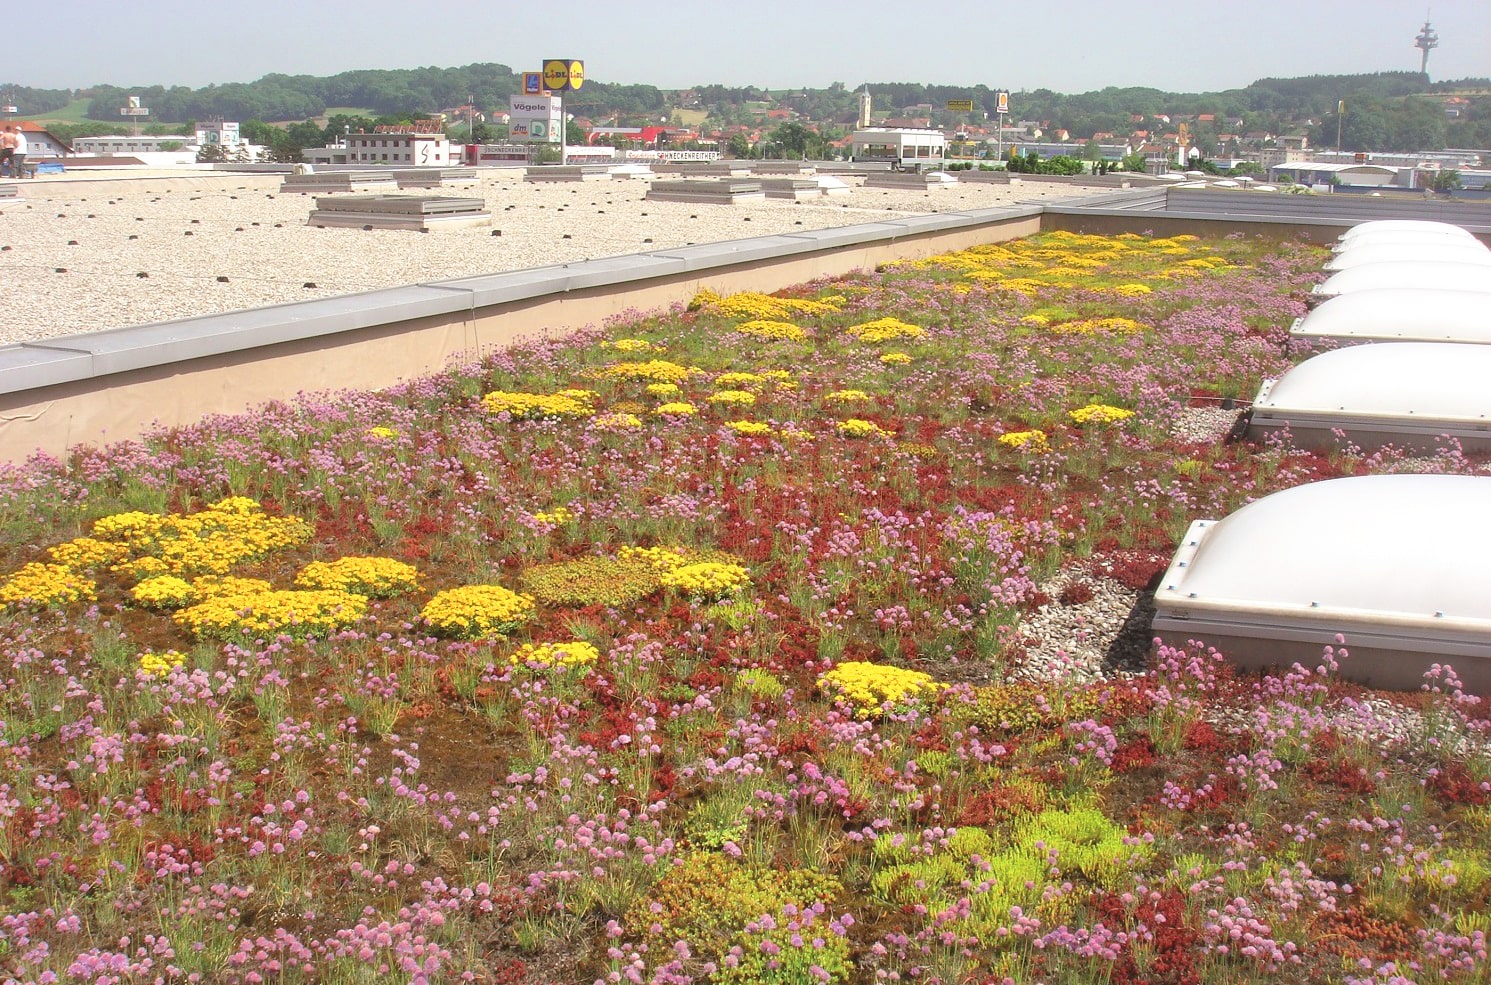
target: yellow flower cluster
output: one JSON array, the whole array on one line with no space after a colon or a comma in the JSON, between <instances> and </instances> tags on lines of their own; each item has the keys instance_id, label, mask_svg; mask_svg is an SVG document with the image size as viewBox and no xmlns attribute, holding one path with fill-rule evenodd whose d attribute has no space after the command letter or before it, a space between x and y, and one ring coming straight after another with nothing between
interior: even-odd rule
<instances>
[{"instance_id":1,"label":"yellow flower cluster","mask_svg":"<svg viewBox=\"0 0 1491 985\"><path fill-rule=\"evenodd\" d=\"M10 607L46 608L82 601L93 602L97 596L97 585L84 575L65 565L34 562L27 564L0 584L0 603Z\"/></svg>"},{"instance_id":2,"label":"yellow flower cluster","mask_svg":"<svg viewBox=\"0 0 1491 985\"><path fill-rule=\"evenodd\" d=\"M674 396L681 392L681 388L676 383L654 383L648 385L646 388L647 393L652 396L662 398Z\"/></svg>"},{"instance_id":3,"label":"yellow flower cluster","mask_svg":"<svg viewBox=\"0 0 1491 985\"><path fill-rule=\"evenodd\" d=\"M1107 317L1082 319L1065 322L1052 327L1052 331L1061 334L1127 334L1142 331L1144 326L1134 320L1123 317Z\"/></svg>"},{"instance_id":4,"label":"yellow flower cluster","mask_svg":"<svg viewBox=\"0 0 1491 985\"><path fill-rule=\"evenodd\" d=\"M420 615L439 635L462 639L474 639L508 634L532 617L535 611L534 599L497 585L484 584L458 587L440 592L423 607Z\"/></svg>"},{"instance_id":5,"label":"yellow flower cluster","mask_svg":"<svg viewBox=\"0 0 1491 985\"><path fill-rule=\"evenodd\" d=\"M867 718L880 713L886 703L899 705L922 696L930 696L947 687L925 673L897 667L853 661L841 664L819 678L818 683L821 690L833 699L851 705L858 717Z\"/></svg>"},{"instance_id":6,"label":"yellow flower cluster","mask_svg":"<svg viewBox=\"0 0 1491 985\"><path fill-rule=\"evenodd\" d=\"M912 358L907 352L886 352L879 357L879 361L885 365L904 365L912 362Z\"/></svg>"},{"instance_id":7,"label":"yellow flower cluster","mask_svg":"<svg viewBox=\"0 0 1491 985\"><path fill-rule=\"evenodd\" d=\"M1096 423L1103 424L1120 422L1135 415L1133 411L1109 405L1095 404L1089 404L1069 412L1069 416L1075 423L1082 424Z\"/></svg>"},{"instance_id":8,"label":"yellow flower cluster","mask_svg":"<svg viewBox=\"0 0 1491 985\"><path fill-rule=\"evenodd\" d=\"M749 584L749 573L742 565L714 562L703 562L683 565L663 572L660 579L662 586L683 592L693 598L706 599L717 599L735 593Z\"/></svg>"},{"instance_id":9,"label":"yellow flower cluster","mask_svg":"<svg viewBox=\"0 0 1491 985\"><path fill-rule=\"evenodd\" d=\"M86 537L80 537L50 548L48 553L53 562L79 571L113 564L123 559L128 553L128 548L123 544Z\"/></svg>"},{"instance_id":10,"label":"yellow flower cluster","mask_svg":"<svg viewBox=\"0 0 1491 985\"><path fill-rule=\"evenodd\" d=\"M368 437L380 441L391 440L399 437L399 432L386 426L377 425L368 429L366 433Z\"/></svg>"},{"instance_id":11,"label":"yellow flower cluster","mask_svg":"<svg viewBox=\"0 0 1491 985\"><path fill-rule=\"evenodd\" d=\"M671 570L687 563L683 551L660 546L645 548L624 545L617 554L621 561L644 564L659 572Z\"/></svg>"},{"instance_id":12,"label":"yellow flower cluster","mask_svg":"<svg viewBox=\"0 0 1491 985\"><path fill-rule=\"evenodd\" d=\"M753 319L736 326L736 332L752 337L779 341L802 342L809 338L806 330L789 322L758 319Z\"/></svg>"},{"instance_id":13,"label":"yellow flower cluster","mask_svg":"<svg viewBox=\"0 0 1491 985\"><path fill-rule=\"evenodd\" d=\"M756 401L756 396L748 391L740 390L722 390L713 394L707 398L708 403L729 406L753 406Z\"/></svg>"},{"instance_id":14,"label":"yellow flower cluster","mask_svg":"<svg viewBox=\"0 0 1491 985\"><path fill-rule=\"evenodd\" d=\"M553 510L536 512L530 515L530 519L537 523L557 526L568 522L573 519L575 515L572 510L564 506L557 506Z\"/></svg>"},{"instance_id":15,"label":"yellow flower cluster","mask_svg":"<svg viewBox=\"0 0 1491 985\"><path fill-rule=\"evenodd\" d=\"M1019 277L1000 281L997 286L1002 289L1019 293L1027 296L1036 293L1041 290L1048 288L1052 285L1027 277Z\"/></svg>"},{"instance_id":16,"label":"yellow flower cluster","mask_svg":"<svg viewBox=\"0 0 1491 985\"><path fill-rule=\"evenodd\" d=\"M164 678L168 676L172 670L183 665L185 658L180 652L172 650L161 653L148 652L140 656L139 665L141 670L155 677Z\"/></svg>"},{"instance_id":17,"label":"yellow flower cluster","mask_svg":"<svg viewBox=\"0 0 1491 985\"><path fill-rule=\"evenodd\" d=\"M999 444L1012 449L1026 451L1034 453L1043 453L1049 451L1049 446L1046 434L1040 430L1026 430L1028 431L1008 432L1000 435L998 439Z\"/></svg>"},{"instance_id":18,"label":"yellow flower cluster","mask_svg":"<svg viewBox=\"0 0 1491 985\"><path fill-rule=\"evenodd\" d=\"M137 584L131 591L131 597L139 604L147 608L159 610L179 609L210 597L255 594L272 590L271 584L264 579L211 575L199 576L191 581L169 574L151 577Z\"/></svg>"},{"instance_id":19,"label":"yellow flower cluster","mask_svg":"<svg viewBox=\"0 0 1491 985\"><path fill-rule=\"evenodd\" d=\"M826 394L824 400L832 402L863 402L871 399L869 394L862 390L856 389L843 389Z\"/></svg>"},{"instance_id":20,"label":"yellow flower cluster","mask_svg":"<svg viewBox=\"0 0 1491 985\"><path fill-rule=\"evenodd\" d=\"M297 518L264 515L256 502L245 497L230 497L196 514L151 514L136 511L103 517L94 523L94 537L124 545L128 553L113 568L141 579L159 575L226 574L232 567L308 541L313 533L310 526Z\"/></svg>"},{"instance_id":21,"label":"yellow flower cluster","mask_svg":"<svg viewBox=\"0 0 1491 985\"><path fill-rule=\"evenodd\" d=\"M1110 289L1111 293L1124 297L1130 298L1141 297L1152 293L1152 289L1146 285L1137 283L1125 283L1114 287Z\"/></svg>"},{"instance_id":22,"label":"yellow flower cluster","mask_svg":"<svg viewBox=\"0 0 1491 985\"><path fill-rule=\"evenodd\" d=\"M1189 268L1209 270L1228 266L1226 261L1219 257L1197 257L1180 261L1180 265Z\"/></svg>"},{"instance_id":23,"label":"yellow flower cluster","mask_svg":"<svg viewBox=\"0 0 1491 985\"><path fill-rule=\"evenodd\" d=\"M602 342L601 346L608 347L620 352L634 352L665 351L666 347L642 339L630 338L625 338L607 342Z\"/></svg>"},{"instance_id":24,"label":"yellow flower cluster","mask_svg":"<svg viewBox=\"0 0 1491 985\"><path fill-rule=\"evenodd\" d=\"M848 419L837 424L838 433L849 438L866 438L874 436L889 436L890 432L880 428L872 422L860 419Z\"/></svg>"},{"instance_id":25,"label":"yellow flower cluster","mask_svg":"<svg viewBox=\"0 0 1491 985\"><path fill-rule=\"evenodd\" d=\"M509 657L510 665L536 666L548 669L570 669L596 663L600 658L600 653L596 647L586 641L572 641L563 643L526 644Z\"/></svg>"},{"instance_id":26,"label":"yellow flower cluster","mask_svg":"<svg viewBox=\"0 0 1491 985\"><path fill-rule=\"evenodd\" d=\"M492 414L508 413L513 420L587 417L594 413L593 402L594 395L585 390L567 390L552 394L538 394L504 391L492 391L482 398L482 408Z\"/></svg>"},{"instance_id":27,"label":"yellow flower cluster","mask_svg":"<svg viewBox=\"0 0 1491 985\"><path fill-rule=\"evenodd\" d=\"M759 390L767 384L767 378L760 374L748 372L725 372L715 377L713 384L716 388L728 390L733 389Z\"/></svg>"},{"instance_id":28,"label":"yellow flower cluster","mask_svg":"<svg viewBox=\"0 0 1491 985\"><path fill-rule=\"evenodd\" d=\"M748 421L729 421L725 426L738 434L745 436L764 436L773 433L770 425L764 422Z\"/></svg>"},{"instance_id":29,"label":"yellow flower cluster","mask_svg":"<svg viewBox=\"0 0 1491 985\"><path fill-rule=\"evenodd\" d=\"M347 556L328 562L315 561L306 565L296 576L294 584L300 588L336 590L370 598L388 598L417 589L420 576L418 569L411 565L391 558L371 556Z\"/></svg>"},{"instance_id":30,"label":"yellow flower cluster","mask_svg":"<svg viewBox=\"0 0 1491 985\"><path fill-rule=\"evenodd\" d=\"M655 408L654 413L660 416L691 416L697 414L697 408L690 402L675 401L662 404Z\"/></svg>"},{"instance_id":31,"label":"yellow flower cluster","mask_svg":"<svg viewBox=\"0 0 1491 985\"><path fill-rule=\"evenodd\" d=\"M643 380L666 383L679 383L687 379L691 372L689 368L669 361L656 359L643 362L625 362L613 364L602 368L597 371L599 375L614 379Z\"/></svg>"},{"instance_id":32,"label":"yellow flower cluster","mask_svg":"<svg viewBox=\"0 0 1491 985\"><path fill-rule=\"evenodd\" d=\"M743 292L723 297L709 291L700 291L688 305L691 310L706 309L731 318L740 318L784 321L796 314L815 316L836 313L842 298L808 299L780 298L754 292Z\"/></svg>"},{"instance_id":33,"label":"yellow flower cluster","mask_svg":"<svg viewBox=\"0 0 1491 985\"><path fill-rule=\"evenodd\" d=\"M591 422L591 426L597 430L606 431L626 431L638 429L643 425L641 419L635 414L623 412L614 412L595 416Z\"/></svg>"},{"instance_id":34,"label":"yellow flower cluster","mask_svg":"<svg viewBox=\"0 0 1491 985\"><path fill-rule=\"evenodd\" d=\"M863 342L876 343L903 338L920 338L926 336L926 330L919 326L908 323L892 317L884 317L849 327L846 332Z\"/></svg>"},{"instance_id":35,"label":"yellow flower cluster","mask_svg":"<svg viewBox=\"0 0 1491 985\"><path fill-rule=\"evenodd\" d=\"M288 591L272 590L211 596L174 614L173 620L199 637L219 639L232 637L261 638L282 634L298 639L314 636L324 637L361 619L366 613L368 599L359 595L333 590Z\"/></svg>"},{"instance_id":36,"label":"yellow flower cluster","mask_svg":"<svg viewBox=\"0 0 1491 985\"><path fill-rule=\"evenodd\" d=\"M199 596L192 583L182 578L172 575L160 575L140 582L132 588L130 593L135 602L146 608L158 610L173 610L192 604Z\"/></svg>"}]
</instances>

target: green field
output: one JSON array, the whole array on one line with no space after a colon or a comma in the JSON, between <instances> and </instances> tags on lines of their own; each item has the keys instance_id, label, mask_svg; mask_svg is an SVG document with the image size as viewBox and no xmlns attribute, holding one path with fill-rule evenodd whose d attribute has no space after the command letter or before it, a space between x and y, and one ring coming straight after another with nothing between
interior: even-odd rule
<instances>
[{"instance_id":1,"label":"green field","mask_svg":"<svg viewBox=\"0 0 1491 985\"><path fill-rule=\"evenodd\" d=\"M91 99L75 99L65 107L45 113L33 115L19 115L16 119L40 124L55 123L76 124L86 122L102 122L92 121L85 115Z\"/></svg>"}]
</instances>

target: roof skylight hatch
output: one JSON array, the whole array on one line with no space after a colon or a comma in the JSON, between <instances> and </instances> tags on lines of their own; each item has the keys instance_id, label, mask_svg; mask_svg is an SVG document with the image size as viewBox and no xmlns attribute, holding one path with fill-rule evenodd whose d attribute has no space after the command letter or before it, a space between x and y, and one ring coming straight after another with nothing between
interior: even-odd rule
<instances>
[{"instance_id":1,"label":"roof skylight hatch","mask_svg":"<svg viewBox=\"0 0 1491 985\"><path fill-rule=\"evenodd\" d=\"M1156 594L1155 633L1173 646L1194 638L1216 647L1235 664L1248 670L1318 664L1323 647L1342 634L1350 657L1341 662L1341 676L1374 687L1416 691L1432 664L1452 663L1469 693L1491 694L1491 500L1491 477L1450 475L1380 475L1335 479L1298 486L1257 500L1219 521L1199 520L1191 525Z\"/></svg>"}]
</instances>

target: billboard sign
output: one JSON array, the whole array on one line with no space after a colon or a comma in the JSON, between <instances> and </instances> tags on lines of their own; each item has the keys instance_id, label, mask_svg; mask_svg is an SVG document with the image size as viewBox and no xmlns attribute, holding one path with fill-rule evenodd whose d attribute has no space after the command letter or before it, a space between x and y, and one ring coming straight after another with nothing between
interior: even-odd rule
<instances>
[{"instance_id":1,"label":"billboard sign","mask_svg":"<svg viewBox=\"0 0 1491 985\"><path fill-rule=\"evenodd\" d=\"M1007 114L1010 112L1009 107L1009 92L998 92L996 99L996 113L1001 114Z\"/></svg>"},{"instance_id":2,"label":"billboard sign","mask_svg":"<svg viewBox=\"0 0 1491 985\"><path fill-rule=\"evenodd\" d=\"M522 91L524 95L533 96L541 95L544 91L543 82L543 72L523 72L523 84Z\"/></svg>"},{"instance_id":3,"label":"billboard sign","mask_svg":"<svg viewBox=\"0 0 1491 985\"><path fill-rule=\"evenodd\" d=\"M950 99L946 101L946 110L949 112L972 113L974 108L974 102L970 99Z\"/></svg>"},{"instance_id":4,"label":"billboard sign","mask_svg":"<svg viewBox=\"0 0 1491 985\"><path fill-rule=\"evenodd\" d=\"M583 61L565 58L550 58L543 61L542 78L545 88L553 92L576 91L582 87L585 76Z\"/></svg>"},{"instance_id":5,"label":"billboard sign","mask_svg":"<svg viewBox=\"0 0 1491 985\"><path fill-rule=\"evenodd\" d=\"M550 143L558 141L563 132L559 97L544 95L537 96L515 95L510 97L509 137L513 140Z\"/></svg>"}]
</instances>

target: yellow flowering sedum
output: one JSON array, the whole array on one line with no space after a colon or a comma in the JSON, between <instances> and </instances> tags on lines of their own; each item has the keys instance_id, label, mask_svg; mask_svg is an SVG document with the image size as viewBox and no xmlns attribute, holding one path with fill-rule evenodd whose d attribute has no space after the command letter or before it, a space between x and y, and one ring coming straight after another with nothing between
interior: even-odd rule
<instances>
[{"instance_id":1,"label":"yellow flowering sedum","mask_svg":"<svg viewBox=\"0 0 1491 985\"><path fill-rule=\"evenodd\" d=\"M748 372L728 372L719 374L712 383L717 388L723 390L760 389L766 384L767 378L760 374Z\"/></svg>"},{"instance_id":2,"label":"yellow flowering sedum","mask_svg":"<svg viewBox=\"0 0 1491 985\"><path fill-rule=\"evenodd\" d=\"M298 639L314 636L324 637L361 619L366 614L367 598L336 590L291 591L269 590L209 597L174 614L173 620L199 637L217 639L234 637L261 638L282 634Z\"/></svg>"},{"instance_id":3,"label":"yellow flowering sedum","mask_svg":"<svg viewBox=\"0 0 1491 985\"><path fill-rule=\"evenodd\" d=\"M616 412L599 415L592 419L591 425L594 429L602 431L621 432L639 429L642 425L641 419L635 414L623 412Z\"/></svg>"},{"instance_id":4,"label":"yellow flowering sedum","mask_svg":"<svg viewBox=\"0 0 1491 985\"><path fill-rule=\"evenodd\" d=\"M697 409L692 403L684 402L669 402L655 407L654 414L661 416L691 416L697 414Z\"/></svg>"},{"instance_id":5,"label":"yellow flowering sedum","mask_svg":"<svg viewBox=\"0 0 1491 985\"><path fill-rule=\"evenodd\" d=\"M114 564L128 555L128 549L123 544L87 537L80 537L50 548L48 553L53 562L79 571Z\"/></svg>"},{"instance_id":6,"label":"yellow flowering sedum","mask_svg":"<svg viewBox=\"0 0 1491 985\"><path fill-rule=\"evenodd\" d=\"M644 380L666 383L679 383L687 379L691 372L689 368L666 360L650 360L645 362L622 362L601 368L598 372L604 377L616 379Z\"/></svg>"},{"instance_id":7,"label":"yellow flowering sedum","mask_svg":"<svg viewBox=\"0 0 1491 985\"><path fill-rule=\"evenodd\" d=\"M1008 432L999 436L998 441L1001 445L1012 449L1036 453L1043 453L1050 450L1046 433L1037 429L1017 432Z\"/></svg>"},{"instance_id":8,"label":"yellow flowering sedum","mask_svg":"<svg viewBox=\"0 0 1491 985\"><path fill-rule=\"evenodd\" d=\"M623 546L618 553L618 557L624 562L642 563L659 572L671 570L686 564L686 559L682 551L659 546L647 548Z\"/></svg>"},{"instance_id":9,"label":"yellow flowering sedum","mask_svg":"<svg viewBox=\"0 0 1491 985\"><path fill-rule=\"evenodd\" d=\"M888 352L883 354L879 357L879 361L883 364L888 365L904 365L912 362L912 357L908 354L904 352Z\"/></svg>"},{"instance_id":10,"label":"yellow flowering sedum","mask_svg":"<svg viewBox=\"0 0 1491 985\"><path fill-rule=\"evenodd\" d=\"M643 339L631 338L625 338L607 342L602 342L601 346L612 348L620 352L635 352L662 351L666 348Z\"/></svg>"},{"instance_id":11,"label":"yellow flowering sedum","mask_svg":"<svg viewBox=\"0 0 1491 985\"><path fill-rule=\"evenodd\" d=\"M779 341L802 342L809 338L806 330L789 322L755 319L736 326L737 332L751 337Z\"/></svg>"},{"instance_id":12,"label":"yellow flowering sedum","mask_svg":"<svg viewBox=\"0 0 1491 985\"><path fill-rule=\"evenodd\" d=\"M550 669L570 669L596 663L600 658L600 652L592 644L582 641L570 641L561 643L526 644L509 657L510 665L536 666Z\"/></svg>"},{"instance_id":13,"label":"yellow flowering sedum","mask_svg":"<svg viewBox=\"0 0 1491 985\"><path fill-rule=\"evenodd\" d=\"M924 328L890 317L885 317L849 327L847 333L866 343L876 343L904 338L921 338L927 334Z\"/></svg>"},{"instance_id":14,"label":"yellow flowering sedum","mask_svg":"<svg viewBox=\"0 0 1491 985\"><path fill-rule=\"evenodd\" d=\"M33 562L26 565L0 584L0 603L10 607L30 607L41 608L64 605L80 601L93 602L97 596L97 586L92 580L64 565Z\"/></svg>"},{"instance_id":15,"label":"yellow flowering sedum","mask_svg":"<svg viewBox=\"0 0 1491 985\"><path fill-rule=\"evenodd\" d=\"M857 389L845 389L827 393L824 399L831 402L864 402L871 399L867 392Z\"/></svg>"},{"instance_id":16,"label":"yellow flowering sedum","mask_svg":"<svg viewBox=\"0 0 1491 985\"><path fill-rule=\"evenodd\" d=\"M338 590L370 598L388 598L413 590L418 586L419 572L414 566L387 557L349 556L326 562L315 561L308 564L296 575L295 584L301 588Z\"/></svg>"},{"instance_id":17,"label":"yellow flowering sedum","mask_svg":"<svg viewBox=\"0 0 1491 985\"><path fill-rule=\"evenodd\" d=\"M141 670L153 676L161 678L167 677L172 670L183 665L185 658L180 652L172 650L160 653L147 652L140 657L139 665Z\"/></svg>"},{"instance_id":18,"label":"yellow flowering sedum","mask_svg":"<svg viewBox=\"0 0 1491 985\"><path fill-rule=\"evenodd\" d=\"M273 517L263 513L256 502L245 497L230 497L197 514L159 514L132 512L103 517L94 523L94 537L123 545L126 557L112 567L141 579L171 573L183 577L198 574L225 574L238 564L261 559L274 552L308 542L313 529L303 521L290 517Z\"/></svg>"},{"instance_id":19,"label":"yellow flowering sedum","mask_svg":"<svg viewBox=\"0 0 1491 985\"><path fill-rule=\"evenodd\" d=\"M851 705L858 717L867 718L880 713L886 703L899 705L923 696L932 696L946 687L925 673L892 666L853 661L841 664L819 678L818 683L821 690L833 699Z\"/></svg>"},{"instance_id":20,"label":"yellow flowering sedum","mask_svg":"<svg viewBox=\"0 0 1491 985\"><path fill-rule=\"evenodd\" d=\"M1129 298L1146 296L1152 293L1152 289L1146 285L1137 283L1126 283L1110 288L1111 292L1120 296Z\"/></svg>"},{"instance_id":21,"label":"yellow flowering sedum","mask_svg":"<svg viewBox=\"0 0 1491 985\"><path fill-rule=\"evenodd\" d=\"M378 441L383 441L395 439L399 436L399 432L386 426L376 425L368 429L366 433L368 437Z\"/></svg>"},{"instance_id":22,"label":"yellow flowering sedum","mask_svg":"<svg viewBox=\"0 0 1491 985\"><path fill-rule=\"evenodd\" d=\"M756 396L748 391L740 390L722 390L707 397L708 403L726 406L753 406L756 401Z\"/></svg>"},{"instance_id":23,"label":"yellow flowering sedum","mask_svg":"<svg viewBox=\"0 0 1491 985\"><path fill-rule=\"evenodd\" d=\"M142 581L131 589L130 595L135 602L146 608L158 610L169 610L178 609L194 603L200 597L190 581L172 575L163 575Z\"/></svg>"},{"instance_id":24,"label":"yellow flowering sedum","mask_svg":"<svg viewBox=\"0 0 1491 985\"><path fill-rule=\"evenodd\" d=\"M729 421L725 426L736 433L745 436L765 436L773 433L771 426L765 422L745 421Z\"/></svg>"},{"instance_id":25,"label":"yellow flowering sedum","mask_svg":"<svg viewBox=\"0 0 1491 985\"><path fill-rule=\"evenodd\" d=\"M1094 404L1089 404L1083 407L1070 411L1069 416L1076 423L1080 424L1099 423L1103 424L1120 422L1134 416L1133 411L1108 405Z\"/></svg>"},{"instance_id":26,"label":"yellow flowering sedum","mask_svg":"<svg viewBox=\"0 0 1491 985\"><path fill-rule=\"evenodd\" d=\"M706 310L733 318L743 318L763 320L785 320L795 314L822 315L836 313L842 298L826 298L822 300L781 298L755 292L743 292L723 297L711 291L700 291L689 304L690 310Z\"/></svg>"},{"instance_id":27,"label":"yellow flowering sedum","mask_svg":"<svg viewBox=\"0 0 1491 985\"><path fill-rule=\"evenodd\" d=\"M1126 317L1107 317L1073 320L1053 326L1052 331L1061 334L1128 334L1144 330L1144 326Z\"/></svg>"},{"instance_id":28,"label":"yellow flowering sedum","mask_svg":"<svg viewBox=\"0 0 1491 985\"><path fill-rule=\"evenodd\" d=\"M505 391L494 391L485 395L482 400L483 409L492 414L508 413L512 420L525 420L551 418L574 418L590 416L594 411L590 391L570 390L548 395Z\"/></svg>"},{"instance_id":29,"label":"yellow flowering sedum","mask_svg":"<svg viewBox=\"0 0 1491 985\"><path fill-rule=\"evenodd\" d=\"M874 436L888 436L890 432L883 430L872 422L860 419L850 419L837 423L837 433L849 438L866 438Z\"/></svg>"},{"instance_id":30,"label":"yellow flowering sedum","mask_svg":"<svg viewBox=\"0 0 1491 985\"><path fill-rule=\"evenodd\" d=\"M441 591L424 606L420 617L440 635L462 639L477 639L510 633L533 616L536 607L531 596L519 594L498 585L472 585Z\"/></svg>"},{"instance_id":31,"label":"yellow flowering sedum","mask_svg":"<svg viewBox=\"0 0 1491 985\"><path fill-rule=\"evenodd\" d=\"M749 584L749 572L741 565L713 562L704 562L684 565L664 572L660 579L662 586L680 591L694 598L707 599L716 599L735 593Z\"/></svg>"}]
</instances>

